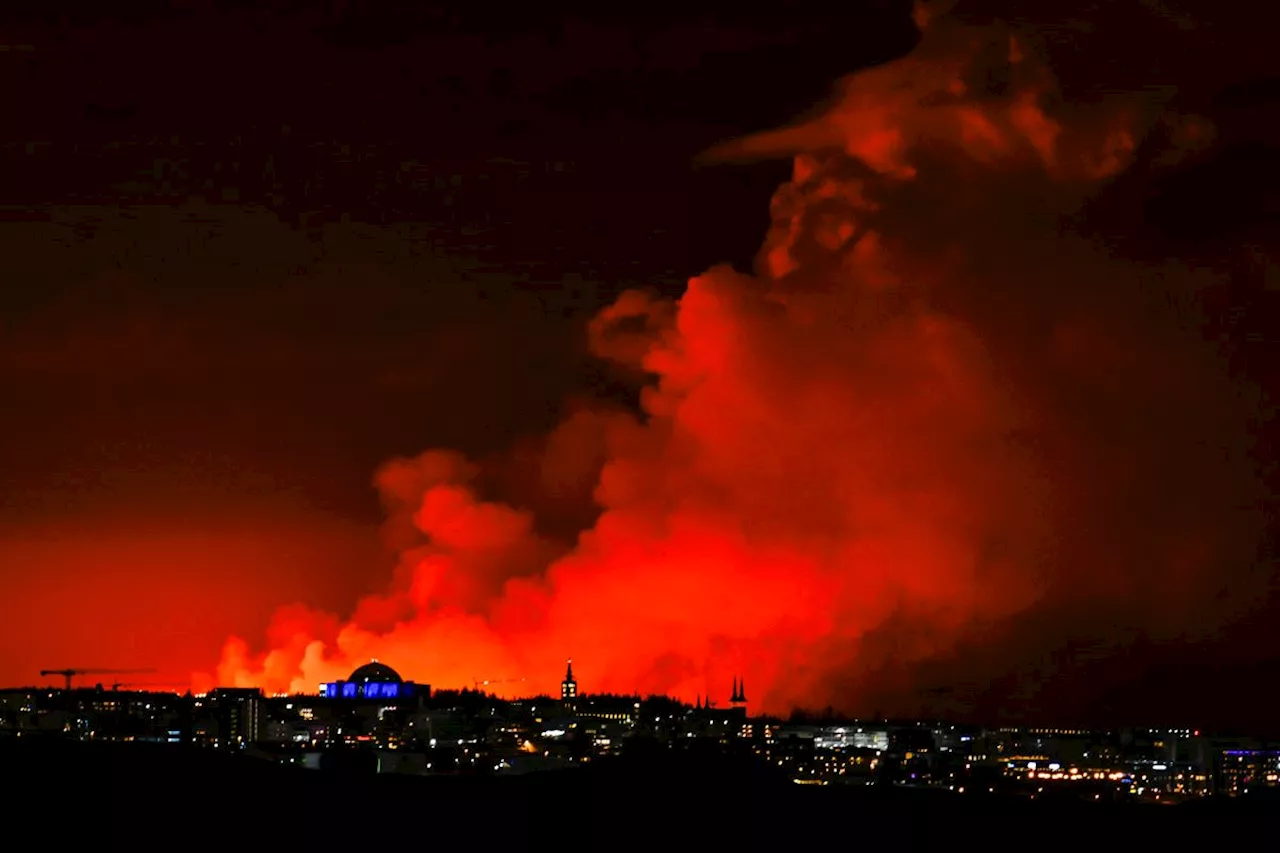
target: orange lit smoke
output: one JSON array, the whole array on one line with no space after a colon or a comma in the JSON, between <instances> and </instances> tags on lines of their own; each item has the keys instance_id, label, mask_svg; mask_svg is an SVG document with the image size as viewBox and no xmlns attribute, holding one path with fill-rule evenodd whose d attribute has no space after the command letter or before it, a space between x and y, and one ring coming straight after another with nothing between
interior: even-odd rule
<instances>
[{"instance_id":1,"label":"orange lit smoke","mask_svg":"<svg viewBox=\"0 0 1280 853\"><path fill-rule=\"evenodd\" d=\"M1080 480L1065 482L1074 457L1064 451L1051 459L1033 437L1048 424L1050 399L1033 365L1006 361L1014 335L987 336L983 322L1009 313L982 308L982 296L1037 270L1013 250L999 282L974 277L1004 228L1025 246L1052 245L1065 216L1130 162L1143 129L1144 104L1107 104L1091 114L1050 113L1053 81L1021 41L996 30L968 30L944 18L932 20L914 55L846 79L835 107L817 121L725 145L718 158L795 156L794 179L778 191L757 277L717 268L694 280L676 303L629 291L598 316L588 329L596 355L651 376L639 418L613 411L579 410L550 444L569 468L591 466L571 454L603 454L593 495L601 514L571 548L539 538L532 513L485 499L473 464L445 450L390 462L377 475L400 560L394 588L364 600L346 620L298 606L280 610L271 626L265 653L232 639L211 682L308 692L375 656L433 686L469 686L473 679L526 677L525 689L554 691L565 659L572 656L584 690L728 698L731 678L741 674L753 707L780 712L833 699L833 673L855 681L891 659L906 664L945 652L973 628L1028 611L1073 573L1086 585L1116 569L1116 561L1074 566L1074 506L1104 507ZM1138 376L1141 362L1089 344L1069 315L1041 336L1041 359L1060 357L1068 370Z\"/></svg>"}]
</instances>

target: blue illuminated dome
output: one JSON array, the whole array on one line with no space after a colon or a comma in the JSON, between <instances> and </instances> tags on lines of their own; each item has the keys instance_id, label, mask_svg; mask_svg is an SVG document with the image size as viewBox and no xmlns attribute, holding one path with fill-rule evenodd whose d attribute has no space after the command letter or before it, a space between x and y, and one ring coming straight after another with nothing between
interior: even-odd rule
<instances>
[{"instance_id":1,"label":"blue illuminated dome","mask_svg":"<svg viewBox=\"0 0 1280 853\"><path fill-rule=\"evenodd\" d=\"M376 659L355 669L345 681L328 682L320 685L320 696L333 699L352 700L404 700L429 695L430 685L419 685L403 679L394 669L379 662Z\"/></svg>"},{"instance_id":2,"label":"blue illuminated dome","mask_svg":"<svg viewBox=\"0 0 1280 853\"><path fill-rule=\"evenodd\" d=\"M403 679L395 670L386 665L374 660L355 669L348 678L347 682L362 685L372 683L382 684L389 683L403 684Z\"/></svg>"}]
</instances>

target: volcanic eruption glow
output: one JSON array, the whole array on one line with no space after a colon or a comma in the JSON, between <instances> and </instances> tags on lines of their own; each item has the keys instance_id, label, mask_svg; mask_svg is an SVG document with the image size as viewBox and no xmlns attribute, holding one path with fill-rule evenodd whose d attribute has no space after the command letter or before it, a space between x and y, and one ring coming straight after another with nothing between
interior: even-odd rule
<instances>
[{"instance_id":1,"label":"volcanic eruption glow","mask_svg":"<svg viewBox=\"0 0 1280 853\"><path fill-rule=\"evenodd\" d=\"M1149 626L1174 625L1220 562L1250 544L1251 515L1228 515L1219 497L1241 470L1242 409L1212 355L1143 281L1202 283L1176 266L1155 271L1110 257L1106 247L1070 232L1083 203L1129 167L1147 131L1164 120L1149 99L1102 103L1086 113L1055 104L1052 79L1023 41L1002 30L964 28L946 18L930 21L914 54L844 80L835 105L815 121L728 144L713 157L794 156L794 179L778 190L757 276L716 268L695 279L676 303L629 291L594 319L588 334L597 356L650 376L639 417L604 407L576 411L554 442L560 454L603 455L593 493L601 514L571 547L542 537L531 512L485 499L475 464L445 449L387 463L376 475L400 563L391 590L367 598L345 619L296 605L279 610L262 651L230 639L217 670L195 681L308 692L374 657L437 686L469 686L473 678L526 676L534 689L553 690L564 658L573 656L587 690L726 697L731 677L742 675L754 706L773 711L841 700L840 686L935 657L1046 602L1139 595L1151 580L1166 590Z\"/></svg>"}]
</instances>

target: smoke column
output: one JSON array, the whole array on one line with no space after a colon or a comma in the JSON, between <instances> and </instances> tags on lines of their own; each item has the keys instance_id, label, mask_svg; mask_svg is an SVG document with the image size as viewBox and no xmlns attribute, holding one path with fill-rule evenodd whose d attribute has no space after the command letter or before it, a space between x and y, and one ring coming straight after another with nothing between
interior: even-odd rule
<instances>
[{"instance_id":1,"label":"smoke column","mask_svg":"<svg viewBox=\"0 0 1280 853\"><path fill-rule=\"evenodd\" d=\"M1239 596L1203 606L1226 565L1250 560L1260 521L1248 509L1256 482L1247 458L1247 403L1193 323L1194 293L1213 284L1212 274L1127 260L1082 226L1088 206L1153 149L1162 163L1175 161L1209 133L1203 122L1171 115L1151 94L1069 110L1026 39L998 28L973 29L919 14L924 37L913 55L844 80L830 109L815 121L728 144L712 158L793 157L794 178L778 190L756 276L718 267L691 281L678 302L629 291L590 323L590 343L597 356L648 377L640 415L582 408L547 442L547 478L589 479L600 515L571 547L540 538L532 512L486 499L477 465L445 449L387 463L376 475L399 565L392 589L362 601L348 619L293 606L279 611L261 651L232 638L209 682L308 692L375 656L434 686L469 686L473 677L527 677L531 688L553 691L565 658L573 656L586 690L728 697L730 678L741 674L754 707L775 712L832 702L857 711L876 692L908 687L918 666L971 647L988 649L986 677L1010 664L1011 647L1036 652L1122 614L1145 630L1185 636L1190 618L1205 632L1231 616Z\"/></svg>"}]
</instances>

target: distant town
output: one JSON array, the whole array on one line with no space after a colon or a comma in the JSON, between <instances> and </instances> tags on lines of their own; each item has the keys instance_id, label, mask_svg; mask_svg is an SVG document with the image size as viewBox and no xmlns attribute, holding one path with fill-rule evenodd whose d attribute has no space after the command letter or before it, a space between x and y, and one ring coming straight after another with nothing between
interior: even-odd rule
<instances>
[{"instance_id":1,"label":"distant town","mask_svg":"<svg viewBox=\"0 0 1280 853\"><path fill-rule=\"evenodd\" d=\"M43 673L62 677L65 686L0 689L0 737L178 744L252 755L268 762L373 774L497 776L582 766L611 756L673 750L756 760L801 785L882 785L945 790L959 795L1172 803L1209 797L1235 797L1280 788L1280 744L1214 735L1194 729L1140 728L1108 731L1067 728L984 728L929 721L845 720L784 720L748 714L747 684L735 677L727 706L700 698L692 705L668 698L581 693L570 661L558 696L503 700L482 689L438 690L405 679L384 663L373 661L356 669L346 680L319 685L316 694L268 696L258 689L220 688L203 695L141 688L120 683L75 687L72 679L86 670L54 670Z\"/></svg>"}]
</instances>

